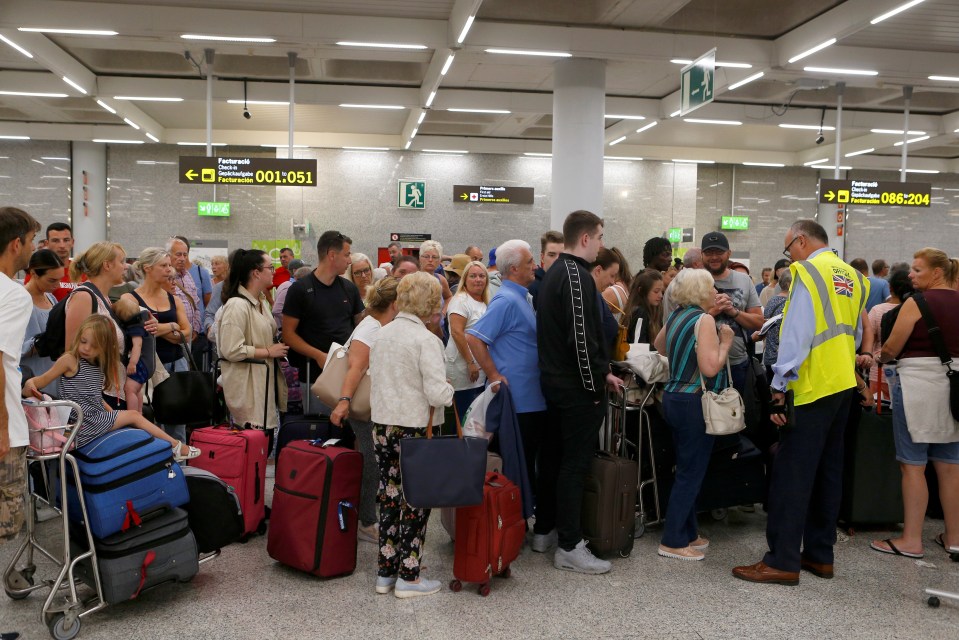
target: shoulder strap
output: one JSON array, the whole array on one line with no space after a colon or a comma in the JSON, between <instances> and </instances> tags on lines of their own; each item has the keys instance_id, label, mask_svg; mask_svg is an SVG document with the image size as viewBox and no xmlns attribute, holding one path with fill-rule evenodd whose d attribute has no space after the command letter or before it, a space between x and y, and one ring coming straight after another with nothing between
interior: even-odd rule
<instances>
[{"instance_id":1,"label":"shoulder strap","mask_svg":"<svg viewBox=\"0 0 959 640\"><path fill-rule=\"evenodd\" d=\"M952 359L947 348L940 328L936 322L928 303L925 299L921 292L915 292L912 297L918 307L922 317L926 325L928 333L934 349L942 364L951 370Z\"/></svg>"}]
</instances>

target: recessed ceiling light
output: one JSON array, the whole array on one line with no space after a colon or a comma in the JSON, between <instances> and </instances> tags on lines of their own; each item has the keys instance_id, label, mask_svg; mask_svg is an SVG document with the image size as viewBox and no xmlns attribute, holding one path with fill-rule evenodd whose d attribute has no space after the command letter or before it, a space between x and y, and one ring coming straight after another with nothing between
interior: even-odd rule
<instances>
[{"instance_id":1,"label":"recessed ceiling light","mask_svg":"<svg viewBox=\"0 0 959 640\"><path fill-rule=\"evenodd\" d=\"M637 157L615 156L604 156L604 160L625 161L640 161L644 159L641 157Z\"/></svg>"},{"instance_id":2,"label":"recessed ceiling light","mask_svg":"<svg viewBox=\"0 0 959 640\"><path fill-rule=\"evenodd\" d=\"M645 120L646 118L645 116L633 115L607 114L604 117L607 119L632 120Z\"/></svg>"},{"instance_id":3,"label":"recessed ceiling light","mask_svg":"<svg viewBox=\"0 0 959 640\"><path fill-rule=\"evenodd\" d=\"M169 102L181 102L185 100L183 98L173 97L143 96L113 96L114 100L136 101Z\"/></svg>"},{"instance_id":4,"label":"recessed ceiling light","mask_svg":"<svg viewBox=\"0 0 959 640\"><path fill-rule=\"evenodd\" d=\"M405 144L404 149L408 151L412 143L412 139Z\"/></svg>"},{"instance_id":5,"label":"recessed ceiling light","mask_svg":"<svg viewBox=\"0 0 959 640\"><path fill-rule=\"evenodd\" d=\"M410 136L411 139L415 138L418 133L418 128L414 128L411 133Z\"/></svg>"},{"instance_id":6,"label":"recessed ceiling light","mask_svg":"<svg viewBox=\"0 0 959 640\"><path fill-rule=\"evenodd\" d=\"M927 78L935 81L950 82L959 82L959 77L949 76L932 75Z\"/></svg>"},{"instance_id":7,"label":"recessed ceiling light","mask_svg":"<svg viewBox=\"0 0 959 640\"><path fill-rule=\"evenodd\" d=\"M885 20L911 8L923 2L925 0L912 0L871 20L869 24L875 25Z\"/></svg>"},{"instance_id":8,"label":"recessed ceiling light","mask_svg":"<svg viewBox=\"0 0 959 640\"><path fill-rule=\"evenodd\" d=\"M417 121L417 125L420 125L424 121L426 116L426 112L424 110L419 116Z\"/></svg>"},{"instance_id":9,"label":"recessed ceiling light","mask_svg":"<svg viewBox=\"0 0 959 640\"><path fill-rule=\"evenodd\" d=\"M804 163L804 166L808 166L817 165L828 161L828 158L822 158L822 159L811 161Z\"/></svg>"},{"instance_id":10,"label":"recessed ceiling light","mask_svg":"<svg viewBox=\"0 0 959 640\"><path fill-rule=\"evenodd\" d=\"M793 129L810 130L834 131L836 127L830 126L807 125L797 124L779 124L778 126L781 128Z\"/></svg>"},{"instance_id":11,"label":"recessed ceiling light","mask_svg":"<svg viewBox=\"0 0 959 640\"><path fill-rule=\"evenodd\" d=\"M63 81L84 95L89 93L81 86L68 77L63 75L62 79Z\"/></svg>"},{"instance_id":12,"label":"recessed ceiling light","mask_svg":"<svg viewBox=\"0 0 959 640\"><path fill-rule=\"evenodd\" d=\"M159 138L148 132L147 131L146 136L154 142L158 143L160 142Z\"/></svg>"},{"instance_id":13,"label":"recessed ceiling light","mask_svg":"<svg viewBox=\"0 0 959 640\"><path fill-rule=\"evenodd\" d=\"M445 63L441 70L441 76L445 76L449 70L453 62L455 57L455 53L450 53L447 58Z\"/></svg>"},{"instance_id":14,"label":"recessed ceiling light","mask_svg":"<svg viewBox=\"0 0 959 640\"><path fill-rule=\"evenodd\" d=\"M715 61L715 67L737 68L746 69L752 68L752 65L747 63L731 62L727 62ZM670 62L674 64L687 65L692 64L693 60L689 59L671 59Z\"/></svg>"},{"instance_id":15,"label":"recessed ceiling light","mask_svg":"<svg viewBox=\"0 0 959 640\"><path fill-rule=\"evenodd\" d=\"M534 157L552 157L552 153L532 152L524 152L523 156Z\"/></svg>"},{"instance_id":16,"label":"recessed ceiling light","mask_svg":"<svg viewBox=\"0 0 959 640\"><path fill-rule=\"evenodd\" d=\"M878 75L878 71L869 70L836 68L808 66L809 67L804 67L804 71L818 73L825 73L843 75L876 76Z\"/></svg>"},{"instance_id":17,"label":"recessed ceiling light","mask_svg":"<svg viewBox=\"0 0 959 640\"><path fill-rule=\"evenodd\" d=\"M275 148L279 149L284 148L288 148L290 145L287 143L282 143L278 144L262 144L258 146L268 148ZM298 145L294 144L292 148L308 148L308 145Z\"/></svg>"},{"instance_id":18,"label":"recessed ceiling light","mask_svg":"<svg viewBox=\"0 0 959 640\"><path fill-rule=\"evenodd\" d=\"M335 43L340 46L355 47L381 48L392 49L417 50L424 50L428 48L426 45L416 44L386 43L351 41L339 41Z\"/></svg>"},{"instance_id":19,"label":"recessed ceiling light","mask_svg":"<svg viewBox=\"0 0 959 640\"><path fill-rule=\"evenodd\" d=\"M831 165L817 165L812 168L827 170L834 170L838 167ZM839 166L838 169L841 170L851 170L854 168L850 166Z\"/></svg>"},{"instance_id":20,"label":"recessed ceiling light","mask_svg":"<svg viewBox=\"0 0 959 640\"><path fill-rule=\"evenodd\" d=\"M572 57L572 54L567 52L547 51L524 50L492 48L484 49L488 53L510 55L520 55L546 57L568 58Z\"/></svg>"},{"instance_id":21,"label":"recessed ceiling light","mask_svg":"<svg viewBox=\"0 0 959 640\"><path fill-rule=\"evenodd\" d=\"M207 35L199 34L182 34L180 39L193 40L220 41L229 42L267 43L271 43L276 42L276 38L258 37L230 36Z\"/></svg>"},{"instance_id":22,"label":"recessed ceiling light","mask_svg":"<svg viewBox=\"0 0 959 640\"><path fill-rule=\"evenodd\" d=\"M464 26L457 39L457 44L462 44L464 41L475 19L475 15L470 15L467 19Z\"/></svg>"},{"instance_id":23,"label":"recessed ceiling light","mask_svg":"<svg viewBox=\"0 0 959 640\"><path fill-rule=\"evenodd\" d=\"M430 94L425 104L427 108L431 106L437 94L437 90L433 90Z\"/></svg>"},{"instance_id":24,"label":"recessed ceiling light","mask_svg":"<svg viewBox=\"0 0 959 640\"><path fill-rule=\"evenodd\" d=\"M689 118L684 118L683 121L687 123L702 124L724 125L733 126L741 126L743 122L732 120L711 119Z\"/></svg>"},{"instance_id":25,"label":"recessed ceiling light","mask_svg":"<svg viewBox=\"0 0 959 640\"><path fill-rule=\"evenodd\" d=\"M746 166L769 167L783 167L786 165L782 163L753 162L743 162L742 164Z\"/></svg>"},{"instance_id":26,"label":"recessed ceiling light","mask_svg":"<svg viewBox=\"0 0 959 640\"><path fill-rule=\"evenodd\" d=\"M867 148L869 149L864 149L852 152L845 154L845 157L852 157L865 154L871 153L875 151L875 148Z\"/></svg>"},{"instance_id":27,"label":"recessed ceiling light","mask_svg":"<svg viewBox=\"0 0 959 640\"><path fill-rule=\"evenodd\" d=\"M928 140L931 136L927 135L911 139L905 141L907 145L908 144ZM894 146L903 146L903 141L899 141L894 144Z\"/></svg>"},{"instance_id":28,"label":"recessed ceiling light","mask_svg":"<svg viewBox=\"0 0 959 640\"><path fill-rule=\"evenodd\" d=\"M30 136L14 135L0 135L0 139L7 140L30 140Z\"/></svg>"},{"instance_id":29,"label":"recessed ceiling light","mask_svg":"<svg viewBox=\"0 0 959 640\"><path fill-rule=\"evenodd\" d=\"M131 120L127 118L123 118L124 122L128 124L130 126L137 130L141 129L140 128L136 123Z\"/></svg>"},{"instance_id":30,"label":"recessed ceiling light","mask_svg":"<svg viewBox=\"0 0 959 640\"><path fill-rule=\"evenodd\" d=\"M97 101L96 99L97 104L112 114L117 114L117 111L110 106L98 99Z\"/></svg>"},{"instance_id":31,"label":"recessed ceiling light","mask_svg":"<svg viewBox=\"0 0 959 640\"><path fill-rule=\"evenodd\" d=\"M207 143L203 142L182 141L175 143L179 146L206 146ZM226 143L212 143L211 146L217 147L226 146Z\"/></svg>"},{"instance_id":32,"label":"recessed ceiling light","mask_svg":"<svg viewBox=\"0 0 959 640\"><path fill-rule=\"evenodd\" d=\"M904 135L904 130L880 129L871 129L871 133L884 134ZM924 135L927 133L924 131L914 130L910 130L908 135Z\"/></svg>"},{"instance_id":33,"label":"recessed ceiling light","mask_svg":"<svg viewBox=\"0 0 959 640\"><path fill-rule=\"evenodd\" d=\"M70 161L70 158L66 157L57 157L41 156L40 160L53 161Z\"/></svg>"},{"instance_id":34,"label":"recessed ceiling light","mask_svg":"<svg viewBox=\"0 0 959 640\"><path fill-rule=\"evenodd\" d=\"M759 72L729 86L727 90L734 90L738 88L756 80L764 76L764 72Z\"/></svg>"},{"instance_id":35,"label":"recessed ceiling light","mask_svg":"<svg viewBox=\"0 0 959 640\"><path fill-rule=\"evenodd\" d=\"M289 105L289 101L279 101L257 100L245 100L232 99L225 101L229 104L244 105L242 104L253 105L262 105L285 106Z\"/></svg>"},{"instance_id":36,"label":"recessed ceiling light","mask_svg":"<svg viewBox=\"0 0 959 640\"><path fill-rule=\"evenodd\" d=\"M433 149L422 149L421 151L429 153L459 154L467 154L470 152L467 150L455 150Z\"/></svg>"},{"instance_id":37,"label":"recessed ceiling light","mask_svg":"<svg viewBox=\"0 0 959 640\"><path fill-rule=\"evenodd\" d=\"M837 42L837 38L832 38L815 46L789 59L788 62L793 63L798 61L832 45Z\"/></svg>"},{"instance_id":38,"label":"recessed ceiling light","mask_svg":"<svg viewBox=\"0 0 959 640\"><path fill-rule=\"evenodd\" d=\"M680 159L672 159L671 162L676 163L684 163L705 164L715 164L715 161L709 160Z\"/></svg>"},{"instance_id":39,"label":"recessed ceiling light","mask_svg":"<svg viewBox=\"0 0 959 640\"><path fill-rule=\"evenodd\" d=\"M626 136L622 136L614 140L607 144L609 144L609 146L614 146L625 140L626 140Z\"/></svg>"},{"instance_id":40,"label":"recessed ceiling light","mask_svg":"<svg viewBox=\"0 0 959 640\"><path fill-rule=\"evenodd\" d=\"M144 141L140 140L109 139L93 139L92 141L97 143L112 144L144 144Z\"/></svg>"},{"instance_id":41,"label":"recessed ceiling light","mask_svg":"<svg viewBox=\"0 0 959 640\"><path fill-rule=\"evenodd\" d=\"M658 121L653 121L636 130L636 133L641 133L646 131L658 125Z\"/></svg>"},{"instance_id":42,"label":"recessed ceiling light","mask_svg":"<svg viewBox=\"0 0 959 640\"><path fill-rule=\"evenodd\" d=\"M508 110L494 109L483 109L461 108L448 108L447 111L455 112L476 113L499 114L509 114L512 112Z\"/></svg>"},{"instance_id":43,"label":"recessed ceiling light","mask_svg":"<svg viewBox=\"0 0 959 640\"><path fill-rule=\"evenodd\" d=\"M0 41L2 41L11 47L18 51L25 56L32 59L35 56L27 50L8 38L0 34Z\"/></svg>"},{"instance_id":44,"label":"recessed ceiling light","mask_svg":"<svg viewBox=\"0 0 959 640\"><path fill-rule=\"evenodd\" d=\"M338 107L347 108L379 109L388 110L401 110L405 108L404 106L396 105L361 104L343 103Z\"/></svg>"},{"instance_id":45,"label":"recessed ceiling light","mask_svg":"<svg viewBox=\"0 0 959 640\"><path fill-rule=\"evenodd\" d=\"M937 174L941 172L939 170L917 169L906 169L906 173L912 173L933 174Z\"/></svg>"},{"instance_id":46,"label":"recessed ceiling light","mask_svg":"<svg viewBox=\"0 0 959 640\"><path fill-rule=\"evenodd\" d=\"M22 32L29 32L48 33L70 35L83 35L106 36L113 36L118 35L118 32L110 30L96 30L74 29L48 28L20 27L17 29Z\"/></svg>"},{"instance_id":47,"label":"recessed ceiling light","mask_svg":"<svg viewBox=\"0 0 959 640\"><path fill-rule=\"evenodd\" d=\"M669 117L672 118L673 118L681 114L682 110L680 109L678 109L670 114Z\"/></svg>"},{"instance_id":48,"label":"recessed ceiling light","mask_svg":"<svg viewBox=\"0 0 959 640\"><path fill-rule=\"evenodd\" d=\"M0 90L0 95L18 96L25 97L35 97L58 98L64 98L68 97L68 94L62 93L36 92L28 92L14 91Z\"/></svg>"}]
</instances>

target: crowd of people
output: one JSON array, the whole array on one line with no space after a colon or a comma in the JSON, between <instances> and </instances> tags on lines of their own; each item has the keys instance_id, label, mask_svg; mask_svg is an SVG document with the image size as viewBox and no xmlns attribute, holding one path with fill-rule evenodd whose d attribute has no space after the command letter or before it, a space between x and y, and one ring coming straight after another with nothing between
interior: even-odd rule
<instances>
[{"instance_id":1,"label":"crowd of people","mask_svg":"<svg viewBox=\"0 0 959 640\"><path fill-rule=\"evenodd\" d=\"M11 538L20 529L27 430L19 398L44 392L80 403L85 415L78 442L81 446L109 429L133 425L169 442L179 460L194 457L184 425L155 425L142 416L144 385L162 375L221 362L221 385L234 423L274 431L294 394L310 412L327 415L335 426L352 429L364 460L359 537L379 547L376 591L407 598L437 592L441 582L420 576L429 512L405 503L399 464L400 440L422 437L450 405L462 417L487 386L510 389L535 508L530 547L536 553L552 552L555 568L589 574L608 573L612 564L590 552L581 528L584 482L606 413L607 392L626 384L615 361L624 345L640 343L668 357L669 377L656 408L669 426L678 458L658 554L668 559L704 560L709 543L697 530L696 502L715 442L705 429L702 394L732 387L745 395L756 365L773 398L767 416L776 446L766 504L768 553L757 563L734 568L733 575L746 581L797 584L801 570L832 578L843 461L843 435L850 407L892 397L897 461L901 467L906 524L900 537L872 542L877 552L917 558L923 555L922 525L928 498L924 469L930 459L938 476L946 526L937 543L959 548L959 426L949 408L949 383L939 356L943 343L949 357L959 357L959 261L934 248L920 249L907 264L847 262L830 249L824 228L812 220L798 220L785 232L783 258L753 282L746 265L732 261L729 239L721 232L708 232L680 257L662 236L645 242L641 269L634 272L622 250L605 246L603 220L589 211L571 212L560 229L542 234L538 261L527 241L512 238L486 252L472 245L451 256L433 239L411 251L394 242L384 264L352 250L352 239L335 229L318 236L316 265L306 265L284 247L278 268L264 251L240 248L206 268L190 260L190 243L181 235L143 251L130 266L121 245L99 241L72 257L72 230L60 222L46 228L47 249L33 250L40 224L24 211L0 208L0 329L5 398L0 414L0 537ZM348 368L337 403L326 405L311 390L336 344L347 347ZM58 350L38 349L48 334L48 320L59 300L65 300L64 336ZM370 420L351 417L352 398L366 375L370 380ZM25 285L13 279L25 269Z\"/></svg>"}]
</instances>

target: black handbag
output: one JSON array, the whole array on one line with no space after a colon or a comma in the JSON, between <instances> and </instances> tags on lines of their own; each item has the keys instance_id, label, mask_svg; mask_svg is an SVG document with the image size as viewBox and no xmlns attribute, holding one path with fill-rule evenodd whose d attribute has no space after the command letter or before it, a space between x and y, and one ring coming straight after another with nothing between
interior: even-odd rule
<instances>
[{"instance_id":1,"label":"black handbag","mask_svg":"<svg viewBox=\"0 0 959 640\"><path fill-rule=\"evenodd\" d=\"M959 420L959 371L952 368L953 361L947 348L940 328L937 323L928 304L921 293L917 292L912 297L919 309L926 326L932 344L941 362L946 368L946 375L950 384L950 408L954 420Z\"/></svg>"},{"instance_id":2,"label":"black handbag","mask_svg":"<svg viewBox=\"0 0 959 640\"><path fill-rule=\"evenodd\" d=\"M422 509L469 506L481 504L483 500L483 488L486 472L486 461L488 442L485 438L464 437L458 419L456 425L456 435L432 437L434 410L431 406L426 438L407 438L400 441L400 465L403 491L407 503L413 508Z\"/></svg>"},{"instance_id":3,"label":"black handbag","mask_svg":"<svg viewBox=\"0 0 959 640\"><path fill-rule=\"evenodd\" d=\"M216 401L213 375L197 370L188 348L183 348L190 365L190 371L171 372L169 377L154 388L151 402L156 421L161 424L172 425L198 423L212 423Z\"/></svg>"}]
</instances>

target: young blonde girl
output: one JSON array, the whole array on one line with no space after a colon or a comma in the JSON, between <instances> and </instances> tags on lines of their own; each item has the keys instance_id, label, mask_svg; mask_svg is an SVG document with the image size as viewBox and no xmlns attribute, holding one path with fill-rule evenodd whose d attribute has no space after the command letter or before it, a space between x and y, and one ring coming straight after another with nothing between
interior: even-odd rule
<instances>
[{"instance_id":1,"label":"young blonde girl","mask_svg":"<svg viewBox=\"0 0 959 640\"><path fill-rule=\"evenodd\" d=\"M191 459L200 455L200 450L184 444L168 435L161 429L147 420L138 412L127 410L113 411L104 401L102 395L105 377L109 377L109 388L118 388L119 349L115 329L111 320L101 315L90 315L81 323L71 348L63 354L45 374L29 379L23 387L22 396L41 397L40 389L59 377L61 399L75 401L83 410L83 421L76 439L76 447L82 447L104 433L123 426L133 426L171 444L175 458L179 460Z\"/></svg>"}]
</instances>

